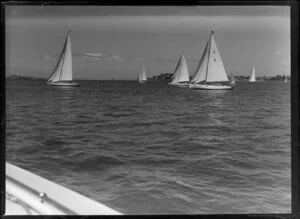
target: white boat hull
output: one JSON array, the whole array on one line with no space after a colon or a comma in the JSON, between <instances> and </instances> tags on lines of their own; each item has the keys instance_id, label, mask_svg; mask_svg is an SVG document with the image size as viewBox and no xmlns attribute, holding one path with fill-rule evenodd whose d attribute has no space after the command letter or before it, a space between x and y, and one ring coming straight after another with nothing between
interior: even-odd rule
<instances>
[{"instance_id":1,"label":"white boat hull","mask_svg":"<svg viewBox=\"0 0 300 219\"><path fill-rule=\"evenodd\" d=\"M189 84L187 83L181 83L175 84L169 83L167 84L171 86L184 87L189 87Z\"/></svg>"},{"instance_id":2,"label":"white boat hull","mask_svg":"<svg viewBox=\"0 0 300 219\"><path fill-rule=\"evenodd\" d=\"M189 84L189 88L193 89L206 90L229 90L233 89L233 87L229 85L223 85L207 84Z\"/></svg>"},{"instance_id":3,"label":"white boat hull","mask_svg":"<svg viewBox=\"0 0 300 219\"><path fill-rule=\"evenodd\" d=\"M80 85L74 82L47 82L48 85L55 86L78 86Z\"/></svg>"},{"instance_id":4,"label":"white boat hull","mask_svg":"<svg viewBox=\"0 0 300 219\"><path fill-rule=\"evenodd\" d=\"M8 163L6 163L6 204L5 215L63 215L67 214L74 215L120 215L121 213L78 193L43 178L39 176Z\"/></svg>"}]
</instances>

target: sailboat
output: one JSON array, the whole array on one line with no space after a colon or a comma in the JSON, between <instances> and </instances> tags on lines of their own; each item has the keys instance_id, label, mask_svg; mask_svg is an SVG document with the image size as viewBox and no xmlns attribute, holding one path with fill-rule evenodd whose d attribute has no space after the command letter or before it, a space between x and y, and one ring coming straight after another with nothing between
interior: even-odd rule
<instances>
[{"instance_id":1,"label":"sailboat","mask_svg":"<svg viewBox=\"0 0 300 219\"><path fill-rule=\"evenodd\" d=\"M284 83L288 82L287 81L287 77L285 77Z\"/></svg>"},{"instance_id":2,"label":"sailboat","mask_svg":"<svg viewBox=\"0 0 300 219\"><path fill-rule=\"evenodd\" d=\"M214 90L228 90L233 88L229 80L224 67L221 57L214 38L214 31L211 31L210 36L200 60L195 73L191 80L190 85L189 83L189 88L193 89Z\"/></svg>"},{"instance_id":3,"label":"sailboat","mask_svg":"<svg viewBox=\"0 0 300 219\"><path fill-rule=\"evenodd\" d=\"M48 85L57 86L79 86L79 84L78 84L73 81L72 72L72 54L71 49L70 32L72 31L69 31L66 38L65 42L57 63L52 74L47 82Z\"/></svg>"},{"instance_id":4,"label":"sailboat","mask_svg":"<svg viewBox=\"0 0 300 219\"><path fill-rule=\"evenodd\" d=\"M251 75L249 81L249 83L253 83L256 82L255 71L255 70L254 66L253 66Z\"/></svg>"},{"instance_id":5,"label":"sailboat","mask_svg":"<svg viewBox=\"0 0 300 219\"><path fill-rule=\"evenodd\" d=\"M231 75L230 80L231 80L231 84L234 85L235 84L235 80L233 75Z\"/></svg>"},{"instance_id":6,"label":"sailboat","mask_svg":"<svg viewBox=\"0 0 300 219\"><path fill-rule=\"evenodd\" d=\"M183 52L182 54L175 69L174 73L171 79L172 79L170 83L167 84L172 85L183 87L188 87L189 85L189 79L190 81L188 70L187 64Z\"/></svg>"},{"instance_id":7,"label":"sailboat","mask_svg":"<svg viewBox=\"0 0 300 219\"><path fill-rule=\"evenodd\" d=\"M145 83L147 81L146 72L144 66L143 66L140 72L138 80L139 83Z\"/></svg>"}]
</instances>

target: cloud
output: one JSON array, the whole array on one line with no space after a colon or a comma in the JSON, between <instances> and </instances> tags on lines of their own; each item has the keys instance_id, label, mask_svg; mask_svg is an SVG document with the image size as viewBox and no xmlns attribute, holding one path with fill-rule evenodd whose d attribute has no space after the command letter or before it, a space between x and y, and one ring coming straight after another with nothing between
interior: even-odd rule
<instances>
[{"instance_id":1,"label":"cloud","mask_svg":"<svg viewBox=\"0 0 300 219\"><path fill-rule=\"evenodd\" d=\"M47 61L50 60L54 59L55 57L48 54L45 54L43 57L43 59Z\"/></svg>"},{"instance_id":2,"label":"cloud","mask_svg":"<svg viewBox=\"0 0 300 219\"><path fill-rule=\"evenodd\" d=\"M99 53L87 53L81 54L81 57L85 60L91 60L96 61L100 60L100 59L103 55L104 54L97 52Z\"/></svg>"},{"instance_id":3,"label":"cloud","mask_svg":"<svg viewBox=\"0 0 300 219\"><path fill-rule=\"evenodd\" d=\"M145 59L140 57L136 57L135 60L136 61L142 62L143 61L147 61Z\"/></svg>"},{"instance_id":4,"label":"cloud","mask_svg":"<svg viewBox=\"0 0 300 219\"><path fill-rule=\"evenodd\" d=\"M291 63L287 60L282 60L281 63L286 65L287 64Z\"/></svg>"},{"instance_id":5,"label":"cloud","mask_svg":"<svg viewBox=\"0 0 300 219\"><path fill-rule=\"evenodd\" d=\"M151 58L147 59L142 57L122 56L117 54L110 54L99 52L85 52L87 53L76 54L72 54L72 57L76 59L90 60L94 61L105 60L126 61L145 62L175 62L179 61L177 59L173 59L163 58L164 59ZM43 57L43 59L48 61L49 60L57 59L58 58L57 55L53 56L54 55L45 54ZM192 62L197 62L200 60L189 60Z\"/></svg>"},{"instance_id":6,"label":"cloud","mask_svg":"<svg viewBox=\"0 0 300 219\"><path fill-rule=\"evenodd\" d=\"M275 52L275 55L281 55L282 53L282 51L278 50Z\"/></svg>"},{"instance_id":7,"label":"cloud","mask_svg":"<svg viewBox=\"0 0 300 219\"><path fill-rule=\"evenodd\" d=\"M101 53L85 53L82 55L86 56L99 57L103 56L103 54Z\"/></svg>"},{"instance_id":8,"label":"cloud","mask_svg":"<svg viewBox=\"0 0 300 219\"><path fill-rule=\"evenodd\" d=\"M107 54L98 52L95 52L91 53L84 53L80 55L83 59L88 60L94 60L94 61L98 60L107 59L118 60L122 60L123 58L121 56L117 55Z\"/></svg>"},{"instance_id":9,"label":"cloud","mask_svg":"<svg viewBox=\"0 0 300 219\"><path fill-rule=\"evenodd\" d=\"M115 60L121 60L121 57L117 55L112 55L111 58Z\"/></svg>"},{"instance_id":10,"label":"cloud","mask_svg":"<svg viewBox=\"0 0 300 219\"><path fill-rule=\"evenodd\" d=\"M290 54L289 52L285 52L280 50L276 50L275 52L270 52L266 54L266 58L270 60L271 60L275 61L273 60L280 61L282 64L283 59L284 60L288 61L290 58Z\"/></svg>"}]
</instances>

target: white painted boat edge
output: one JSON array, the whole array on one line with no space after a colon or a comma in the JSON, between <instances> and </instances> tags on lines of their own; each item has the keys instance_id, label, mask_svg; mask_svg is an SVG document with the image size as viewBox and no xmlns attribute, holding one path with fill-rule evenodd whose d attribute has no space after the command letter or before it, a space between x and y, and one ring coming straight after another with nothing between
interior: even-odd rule
<instances>
[{"instance_id":1,"label":"white painted boat edge","mask_svg":"<svg viewBox=\"0 0 300 219\"><path fill-rule=\"evenodd\" d=\"M121 213L103 204L97 202L87 197L48 180L16 166L6 162L6 190L7 196L13 197L13 199L6 198L6 215L17 215L19 212L11 212L10 209L17 209L16 204L19 202L25 205L37 214L50 215L63 215L67 214L74 215L121 215Z\"/></svg>"}]
</instances>

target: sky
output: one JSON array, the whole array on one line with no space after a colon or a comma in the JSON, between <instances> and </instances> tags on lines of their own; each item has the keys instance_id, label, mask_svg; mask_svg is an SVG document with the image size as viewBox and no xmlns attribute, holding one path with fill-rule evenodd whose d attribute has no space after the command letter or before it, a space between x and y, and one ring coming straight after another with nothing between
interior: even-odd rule
<instances>
[{"instance_id":1,"label":"sky","mask_svg":"<svg viewBox=\"0 0 300 219\"><path fill-rule=\"evenodd\" d=\"M68 30L71 30L71 38L73 62L73 78L78 79L86 79L105 80L118 79L135 80L138 76L141 66L145 66L148 77L165 73L173 73L182 52L186 58L190 75L193 75L200 59L211 30L215 32L214 36L226 70L228 75L240 75L249 76L254 65L258 76L275 76L279 74L290 75L290 6L5 6L6 58L6 75L18 75L48 78L53 71L64 43Z\"/></svg>"}]
</instances>

